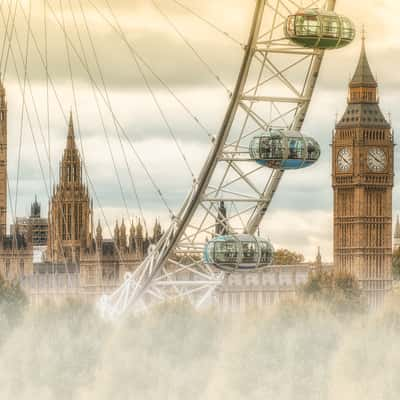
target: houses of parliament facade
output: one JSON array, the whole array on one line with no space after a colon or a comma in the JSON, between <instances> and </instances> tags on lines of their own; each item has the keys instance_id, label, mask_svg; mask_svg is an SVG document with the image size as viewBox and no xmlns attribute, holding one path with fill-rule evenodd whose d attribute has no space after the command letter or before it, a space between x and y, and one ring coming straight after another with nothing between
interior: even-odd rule
<instances>
[{"instance_id":1,"label":"houses of parliament facade","mask_svg":"<svg viewBox=\"0 0 400 400\"><path fill-rule=\"evenodd\" d=\"M41 218L41 206L36 199L31 208L31 216L27 218L16 218L10 230L12 234L7 234L7 196L8 190L7 175L7 138L8 134L6 93L4 85L0 82L0 273L7 280L22 280L36 273L79 273L81 287L93 287L116 286L123 278L125 273L132 270L145 256L151 243L158 241L162 235L162 229L160 223L156 221L150 237L139 220L136 225L132 222L127 226L122 218L121 224L116 223L112 239L105 239L100 221L94 228L93 202L87 186L83 180L82 161L76 144L72 113L70 117L66 144L59 169L59 182L54 186L52 196L49 203L48 218ZM46 245L46 250L41 258L34 263L34 248Z\"/></svg>"},{"instance_id":2,"label":"houses of parliament facade","mask_svg":"<svg viewBox=\"0 0 400 400\"><path fill-rule=\"evenodd\" d=\"M46 257L48 264L67 265L72 271L78 265L83 286L111 285L121 281L125 273L131 271L145 256L151 243L157 242L161 238L162 232L160 224L156 221L153 230L153 236L149 237L144 231L143 226L140 219L135 227L133 222L127 227L123 219L120 225L116 223L113 234L113 238L109 240L103 239L103 229L99 221L95 229L94 222L93 201L90 196L88 187L83 182L82 164L79 152L76 144L72 113L69 122L67 140L59 170L60 174L59 182L54 188L49 207L48 222L48 243Z\"/></svg>"}]
</instances>

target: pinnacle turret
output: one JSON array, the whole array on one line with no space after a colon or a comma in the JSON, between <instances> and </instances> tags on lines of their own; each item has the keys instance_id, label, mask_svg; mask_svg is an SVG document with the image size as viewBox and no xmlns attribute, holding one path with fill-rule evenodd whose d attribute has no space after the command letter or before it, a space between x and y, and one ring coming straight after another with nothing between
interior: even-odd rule
<instances>
[{"instance_id":1,"label":"pinnacle turret","mask_svg":"<svg viewBox=\"0 0 400 400\"><path fill-rule=\"evenodd\" d=\"M76 149L75 136L74 128L72 110L70 113L68 130L67 145L67 149Z\"/></svg>"},{"instance_id":2,"label":"pinnacle turret","mask_svg":"<svg viewBox=\"0 0 400 400\"><path fill-rule=\"evenodd\" d=\"M140 219L139 219L136 229L136 231L137 237L142 238L143 238L143 229Z\"/></svg>"},{"instance_id":3,"label":"pinnacle turret","mask_svg":"<svg viewBox=\"0 0 400 400\"><path fill-rule=\"evenodd\" d=\"M102 229L101 224L99 219L98 224L96 230L96 237L100 239L102 239Z\"/></svg>"},{"instance_id":4,"label":"pinnacle turret","mask_svg":"<svg viewBox=\"0 0 400 400\"><path fill-rule=\"evenodd\" d=\"M33 204L32 202L31 209L31 218L40 218L41 214L41 206L38 201L37 198L36 194L35 196L35 200Z\"/></svg>"},{"instance_id":5,"label":"pinnacle turret","mask_svg":"<svg viewBox=\"0 0 400 400\"><path fill-rule=\"evenodd\" d=\"M315 264L317 268L321 268L322 266L322 259L321 250L319 246L318 247L318 248Z\"/></svg>"},{"instance_id":6,"label":"pinnacle turret","mask_svg":"<svg viewBox=\"0 0 400 400\"><path fill-rule=\"evenodd\" d=\"M394 238L396 239L400 239L400 222L399 215L397 215L397 218L395 227Z\"/></svg>"},{"instance_id":7,"label":"pinnacle turret","mask_svg":"<svg viewBox=\"0 0 400 400\"><path fill-rule=\"evenodd\" d=\"M120 229L120 247L124 249L127 247L127 242L126 227L124 221L124 219L122 219L122 221Z\"/></svg>"}]
</instances>

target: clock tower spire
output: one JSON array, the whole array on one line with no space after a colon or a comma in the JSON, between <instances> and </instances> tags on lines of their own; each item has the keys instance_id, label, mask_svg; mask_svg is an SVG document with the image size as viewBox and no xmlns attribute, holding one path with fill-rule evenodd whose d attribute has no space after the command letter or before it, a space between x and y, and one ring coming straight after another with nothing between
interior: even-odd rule
<instances>
[{"instance_id":1,"label":"clock tower spire","mask_svg":"<svg viewBox=\"0 0 400 400\"><path fill-rule=\"evenodd\" d=\"M363 34L361 53L357 67L349 86L348 105L342 119L337 123L332 145L334 206L334 264L337 271L352 273L359 281L362 289L366 294L371 307L375 307L383 301L385 293L392 288L391 260L392 256L392 199L393 177L393 138L391 126L386 120L379 107L378 84L371 70L366 53L365 38Z\"/></svg>"}]
</instances>

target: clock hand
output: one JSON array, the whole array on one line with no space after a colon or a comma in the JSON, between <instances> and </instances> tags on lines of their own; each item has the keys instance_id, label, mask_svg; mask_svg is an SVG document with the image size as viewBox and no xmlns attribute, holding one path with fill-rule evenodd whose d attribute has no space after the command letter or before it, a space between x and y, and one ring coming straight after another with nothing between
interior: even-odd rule
<instances>
[{"instance_id":1,"label":"clock hand","mask_svg":"<svg viewBox=\"0 0 400 400\"><path fill-rule=\"evenodd\" d=\"M384 162L383 161L372 154L371 153L372 158L376 160L374 161L376 161L380 164L384 164Z\"/></svg>"}]
</instances>

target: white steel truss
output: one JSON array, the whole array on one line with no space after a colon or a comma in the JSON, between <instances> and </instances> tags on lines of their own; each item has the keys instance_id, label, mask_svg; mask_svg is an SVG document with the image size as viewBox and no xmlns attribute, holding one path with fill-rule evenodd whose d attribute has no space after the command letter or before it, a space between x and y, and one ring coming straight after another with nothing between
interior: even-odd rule
<instances>
[{"instance_id":1,"label":"white steel truss","mask_svg":"<svg viewBox=\"0 0 400 400\"><path fill-rule=\"evenodd\" d=\"M99 306L104 316L113 319L129 310L141 310L153 304L178 298L189 298L197 308L209 301L212 294L225 278L225 274L204 264L202 260L203 249L208 239L215 235L216 224L224 222L230 232L254 234L267 211L284 173L281 169L271 171L256 164L249 156L248 149L251 138L271 128L301 130L318 77L324 51L307 49L294 45L284 37L283 28L287 16L296 12L301 6L297 0L257 0L248 42L244 49L244 56L235 88L231 95L231 100L219 133L213 139L211 151L203 168L180 212L174 218L168 230L139 267L132 273L127 275L124 284L111 295L102 297ZM309 0L301 5L306 8L318 8L334 10L335 0ZM222 201L226 204L227 218L219 222L219 206Z\"/></svg>"}]
</instances>

